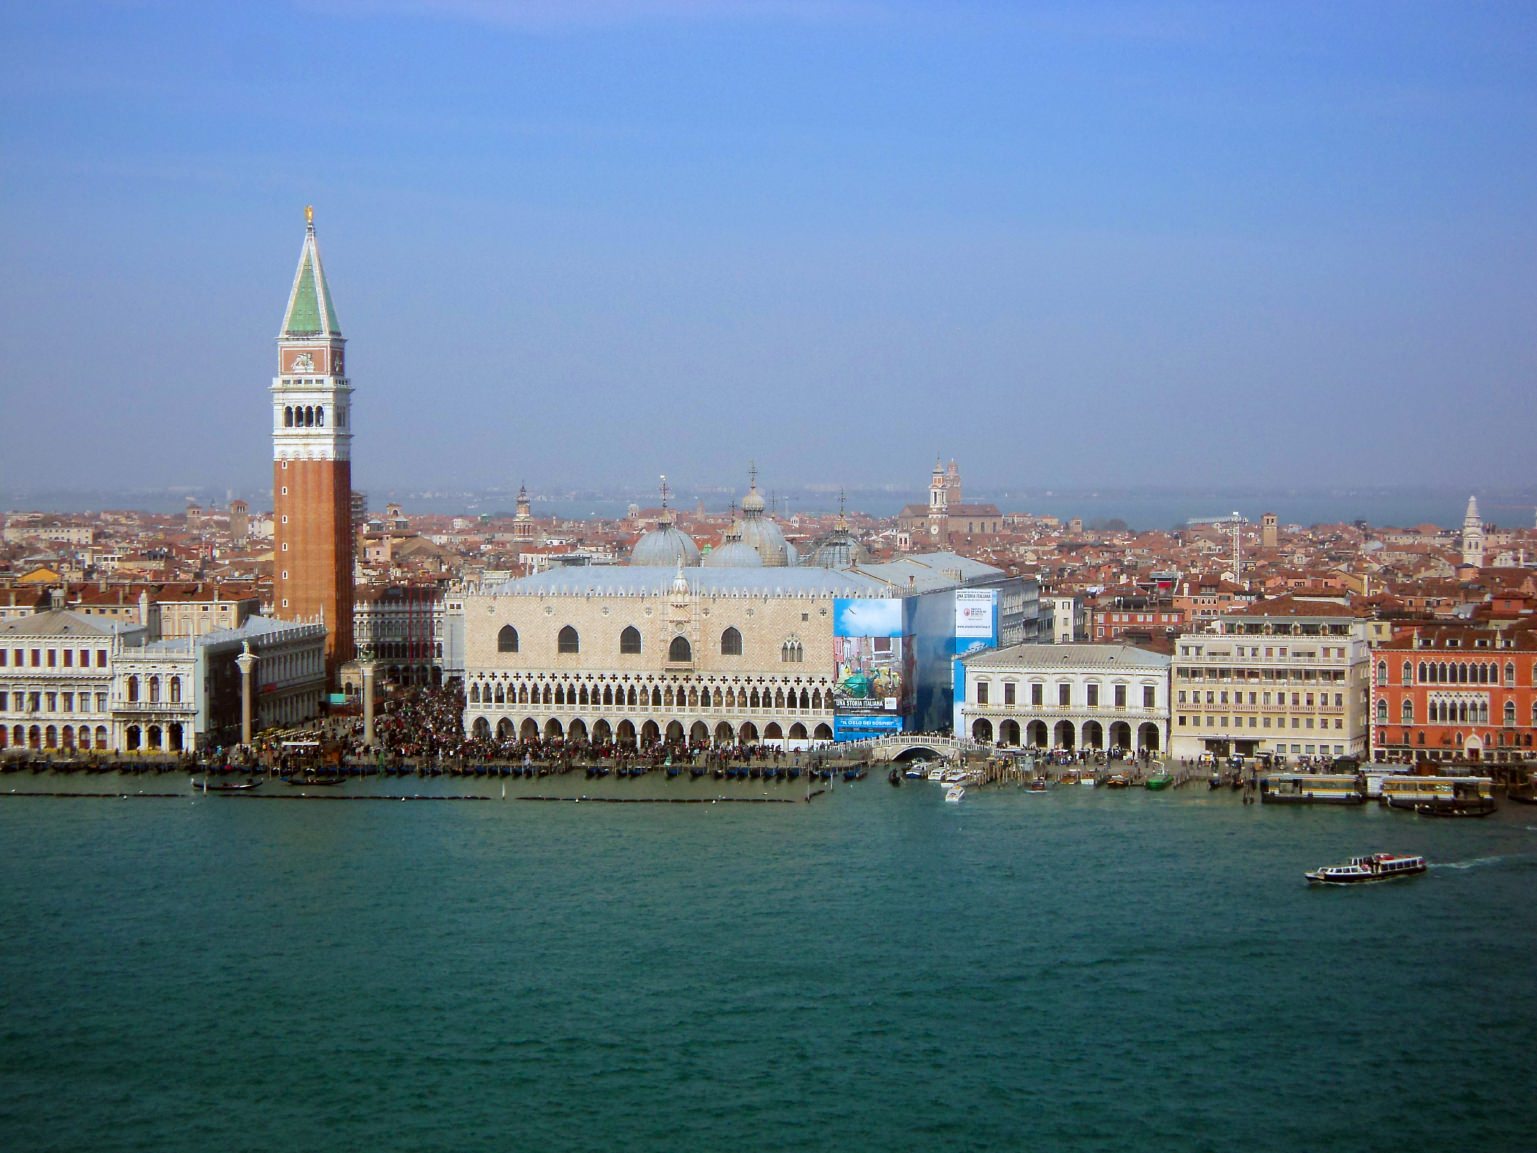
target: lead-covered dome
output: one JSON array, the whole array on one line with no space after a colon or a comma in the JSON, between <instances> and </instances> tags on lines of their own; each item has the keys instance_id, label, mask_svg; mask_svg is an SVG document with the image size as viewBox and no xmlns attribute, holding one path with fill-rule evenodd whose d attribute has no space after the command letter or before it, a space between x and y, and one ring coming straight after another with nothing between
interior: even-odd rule
<instances>
[{"instance_id":1,"label":"lead-covered dome","mask_svg":"<svg viewBox=\"0 0 1537 1153\"><path fill-rule=\"evenodd\" d=\"M631 566L675 568L680 563L688 568L699 564L700 552L696 544L688 534L679 529L670 520L657 523L656 527L642 536L632 549L630 560Z\"/></svg>"}]
</instances>

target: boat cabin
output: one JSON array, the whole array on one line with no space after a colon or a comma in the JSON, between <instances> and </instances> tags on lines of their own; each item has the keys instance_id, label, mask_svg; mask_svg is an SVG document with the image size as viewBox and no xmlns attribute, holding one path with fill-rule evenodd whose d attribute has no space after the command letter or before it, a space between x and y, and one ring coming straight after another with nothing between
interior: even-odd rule
<instances>
[{"instance_id":1,"label":"boat cabin","mask_svg":"<svg viewBox=\"0 0 1537 1153\"><path fill-rule=\"evenodd\" d=\"M1366 799L1355 774L1273 773L1260 778L1260 798L1262 803L1361 804Z\"/></svg>"}]
</instances>

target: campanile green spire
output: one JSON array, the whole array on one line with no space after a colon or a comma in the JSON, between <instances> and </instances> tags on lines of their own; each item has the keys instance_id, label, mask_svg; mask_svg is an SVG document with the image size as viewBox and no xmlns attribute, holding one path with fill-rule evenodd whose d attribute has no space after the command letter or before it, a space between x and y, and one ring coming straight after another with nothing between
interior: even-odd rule
<instances>
[{"instance_id":1,"label":"campanile green spire","mask_svg":"<svg viewBox=\"0 0 1537 1153\"><path fill-rule=\"evenodd\" d=\"M306 234L297 271L288 303L280 336L287 338L318 338L342 336L322 266L314 228L312 207L306 207Z\"/></svg>"}]
</instances>

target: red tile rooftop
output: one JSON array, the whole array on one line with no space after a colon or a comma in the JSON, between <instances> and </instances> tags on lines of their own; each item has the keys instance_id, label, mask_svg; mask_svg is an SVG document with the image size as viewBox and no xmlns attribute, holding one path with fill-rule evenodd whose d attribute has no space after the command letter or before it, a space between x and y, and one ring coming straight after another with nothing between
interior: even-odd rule
<instances>
[{"instance_id":1,"label":"red tile rooftop","mask_svg":"<svg viewBox=\"0 0 1537 1153\"><path fill-rule=\"evenodd\" d=\"M1275 617L1362 617L1361 611L1349 605L1329 600L1305 600L1287 596L1268 600L1263 600L1231 610L1223 615L1249 617L1258 616Z\"/></svg>"}]
</instances>

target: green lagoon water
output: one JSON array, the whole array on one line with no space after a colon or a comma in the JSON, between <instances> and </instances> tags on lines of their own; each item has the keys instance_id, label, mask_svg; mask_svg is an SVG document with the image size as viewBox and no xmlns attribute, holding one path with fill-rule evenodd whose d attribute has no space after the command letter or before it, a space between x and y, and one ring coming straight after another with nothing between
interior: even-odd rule
<instances>
[{"instance_id":1,"label":"green lagoon water","mask_svg":"<svg viewBox=\"0 0 1537 1153\"><path fill-rule=\"evenodd\" d=\"M1528 1105L1537 1031L1537 811L1509 805L1486 821L1434 821L1391 812L1245 807L1229 792L975 791L955 806L924 782L893 789L875 777L799 805L626 805L518 803L521 793L596 791L585 781L479 783L487 803L282 803L224 796L131 800L0 799L0 1150L71 1150L758 1150L1532 1150L1537 1140ZM1428 876L1360 890L1309 890L1303 870L1379 848L1428 855ZM6 789L180 789L185 779L10 777ZM721 783L603 782L606 795L716 795ZM476 791L464 782L348 783L351 792Z\"/></svg>"}]
</instances>

